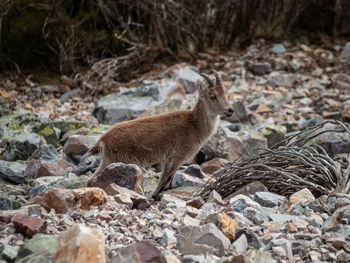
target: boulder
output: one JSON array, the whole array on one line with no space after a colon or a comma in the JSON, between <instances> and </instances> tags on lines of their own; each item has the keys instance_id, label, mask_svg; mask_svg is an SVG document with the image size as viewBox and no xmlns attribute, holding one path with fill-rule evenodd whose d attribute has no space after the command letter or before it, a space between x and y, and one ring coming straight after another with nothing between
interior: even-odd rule
<instances>
[{"instance_id":1,"label":"boulder","mask_svg":"<svg viewBox=\"0 0 350 263\"><path fill-rule=\"evenodd\" d=\"M207 203L208 202L214 203L218 205L223 206L225 205L225 203L222 198L221 195L214 190L212 191L211 191L208 197Z\"/></svg>"},{"instance_id":2,"label":"boulder","mask_svg":"<svg viewBox=\"0 0 350 263\"><path fill-rule=\"evenodd\" d=\"M157 263L164 263L168 262L165 259L163 255L157 247L149 241L145 240L146 241L140 241L130 245L124 247L118 250L117 255L112 258L112 263L137 262L142 263L150 263L148 262Z\"/></svg>"},{"instance_id":3,"label":"boulder","mask_svg":"<svg viewBox=\"0 0 350 263\"><path fill-rule=\"evenodd\" d=\"M14 262L16 258L18 252L18 248L13 246L7 245L0 245L0 260L4 259L5 261L2 262Z\"/></svg>"},{"instance_id":4,"label":"boulder","mask_svg":"<svg viewBox=\"0 0 350 263\"><path fill-rule=\"evenodd\" d=\"M68 139L64 146L63 150L66 155L71 156L82 155L88 151L97 141L99 137L100 136L86 135L71 135Z\"/></svg>"},{"instance_id":5,"label":"boulder","mask_svg":"<svg viewBox=\"0 0 350 263\"><path fill-rule=\"evenodd\" d=\"M117 196L117 202L118 200L121 202L124 200L130 199L132 201L132 205L131 208L138 209L144 209L150 206L150 204L147 199L147 198L135 192L124 187L122 187L116 184L113 183L107 187L106 191L107 195Z\"/></svg>"},{"instance_id":6,"label":"boulder","mask_svg":"<svg viewBox=\"0 0 350 263\"><path fill-rule=\"evenodd\" d=\"M90 171L90 172L94 173L98 167L100 163L101 159L101 155L89 155L89 153L85 154L80 158L79 164L75 167L74 172L75 173L78 175L86 174L86 173Z\"/></svg>"},{"instance_id":7,"label":"boulder","mask_svg":"<svg viewBox=\"0 0 350 263\"><path fill-rule=\"evenodd\" d=\"M51 145L43 144L45 145L41 145L37 150L35 150L32 156L33 159L38 159L49 162L54 162L54 163L60 160L60 158L59 154L56 149L53 145Z\"/></svg>"},{"instance_id":8,"label":"boulder","mask_svg":"<svg viewBox=\"0 0 350 263\"><path fill-rule=\"evenodd\" d=\"M34 132L43 137L44 137L47 143L52 145L55 147L59 147L60 143L60 139L61 131L57 128L51 123L43 123L39 125L34 127L33 130Z\"/></svg>"},{"instance_id":9,"label":"boulder","mask_svg":"<svg viewBox=\"0 0 350 263\"><path fill-rule=\"evenodd\" d=\"M289 204L290 206L294 206L298 204L303 204L307 202L311 202L315 200L315 198L309 189L305 188L301 190L297 192L296 192L290 196L289 200Z\"/></svg>"},{"instance_id":10,"label":"boulder","mask_svg":"<svg viewBox=\"0 0 350 263\"><path fill-rule=\"evenodd\" d=\"M64 160L59 160L55 163L42 160L37 160L33 159L28 165L25 171L25 174L29 177L35 178L51 176L65 176L74 169L74 165Z\"/></svg>"},{"instance_id":11,"label":"boulder","mask_svg":"<svg viewBox=\"0 0 350 263\"><path fill-rule=\"evenodd\" d=\"M203 186L205 183L205 181L201 179L191 176L185 173L180 172L176 172L176 174L172 177L171 182L171 188L175 188L183 186L198 187Z\"/></svg>"},{"instance_id":12,"label":"boulder","mask_svg":"<svg viewBox=\"0 0 350 263\"><path fill-rule=\"evenodd\" d=\"M40 194L30 200L28 204L39 204L49 212L52 208L58 213L65 213L72 210L76 209L89 210L91 206L97 206L101 205L106 204L107 200L107 195L102 189L98 188L94 188L68 189L63 189L56 188Z\"/></svg>"},{"instance_id":13,"label":"boulder","mask_svg":"<svg viewBox=\"0 0 350 263\"><path fill-rule=\"evenodd\" d=\"M230 162L229 161L225 159L221 158L215 158L201 164L201 169L206 173L212 174L218 170L222 167L223 167Z\"/></svg>"},{"instance_id":14,"label":"boulder","mask_svg":"<svg viewBox=\"0 0 350 263\"><path fill-rule=\"evenodd\" d=\"M6 147L1 156L2 158L3 159L7 161L26 160L32 155L34 151L40 147L43 143L43 142L42 138L38 135L34 133L21 133L16 136L3 139L2 143L7 146Z\"/></svg>"},{"instance_id":15,"label":"boulder","mask_svg":"<svg viewBox=\"0 0 350 263\"><path fill-rule=\"evenodd\" d=\"M214 224L210 223L199 227L197 226L184 226L180 231L177 238L177 248L180 252L185 255L190 254L199 255L208 253L223 256L231 244L229 240Z\"/></svg>"},{"instance_id":16,"label":"boulder","mask_svg":"<svg viewBox=\"0 0 350 263\"><path fill-rule=\"evenodd\" d=\"M146 112L161 106L170 102L181 103L184 97L184 91L179 89L177 83L170 80L164 81L145 81L141 87L128 89L128 90L118 93L113 93L101 98L98 102L93 112L94 115L100 123L110 124L114 124L118 122L134 119L140 116ZM164 112L168 109L166 107L158 113Z\"/></svg>"},{"instance_id":17,"label":"boulder","mask_svg":"<svg viewBox=\"0 0 350 263\"><path fill-rule=\"evenodd\" d=\"M215 214L211 214L201 222L202 226L204 224L212 223L216 225L217 227L231 242L235 240L236 231L238 226L237 222L225 213L213 213Z\"/></svg>"},{"instance_id":18,"label":"boulder","mask_svg":"<svg viewBox=\"0 0 350 263\"><path fill-rule=\"evenodd\" d=\"M54 263L54 258L56 253L57 245L56 237L51 235L36 234L30 239L26 240L19 250L15 262L18 263L37 262L41 262Z\"/></svg>"},{"instance_id":19,"label":"boulder","mask_svg":"<svg viewBox=\"0 0 350 263\"><path fill-rule=\"evenodd\" d=\"M192 164L185 168L187 169L184 170L184 174L185 173L192 176L197 178L202 179L204 178L204 175L199 165L197 164Z\"/></svg>"},{"instance_id":20,"label":"boulder","mask_svg":"<svg viewBox=\"0 0 350 263\"><path fill-rule=\"evenodd\" d=\"M258 62L251 65L250 69L253 74L258 75L263 75L269 73L271 70L271 64L267 62L263 62L263 63Z\"/></svg>"},{"instance_id":21,"label":"boulder","mask_svg":"<svg viewBox=\"0 0 350 263\"><path fill-rule=\"evenodd\" d=\"M283 196L268 192L256 192L254 195L254 200L260 204L261 205L267 207L274 207L284 203L286 203L287 199Z\"/></svg>"},{"instance_id":22,"label":"boulder","mask_svg":"<svg viewBox=\"0 0 350 263\"><path fill-rule=\"evenodd\" d=\"M286 127L282 126L272 125L268 126L267 126L260 130L260 131L267 140L267 143L269 148L271 147L280 141L284 139L285 136L287 131Z\"/></svg>"},{"instance_id":23,"label":"boulder","mask_svg":"<svg viewBox=\"0 0 350 263\"><path fill-rule=\"evenodd\" d=\"M230 161L235 161L238 157L247 158L251 158L251 156L257 154L257 149L262 148L267 148L267 139L263 137L260 133L251 129L247 127L238 132L232 132L229 128L230 124L225 121L220 121L217 131L208 141L202 148L202 151L210 158L217 157L227 159Z\"/></svg>"},{"instance_id":24,"label":"boulder","mask_svg":"<svg viewBox=\"0 0 350 263\"><path fill-rule=\"evenodd\" d=\"M350 60L350 42L347 42L343 49L341 53L341 57L345 59Z\"/></svg>"},{"instance_id":25,"label":"boulder","mask_svg":"<svg viewBox=\"0 0 350 263\"><path fill-rule=\"evenodd\" d=\"M267 192L268 190L265 185L264 185L259 181L254 181L240 188L233 193L227 197L226 196L225 200L229 200L235 196L239 195L243 195L248 196L253 195L257 192Z\"/></svg>"},{"instance_id":26,"label":"boulder","mask_svg":"<svg viewBox=\"0 0 350 263\"><path fill-rule=\"evenodd\" d=\"M12 221L17 231L30 238L34 236L35 234L40 233L45 233L47 225L47 222L41 218L28 216L23 214L18 214L13 217Z\"/></svg>"},{"instance_id":27,"label":"boulder","mask_svg":"<svg viewBox=\"0 0 350 263\"><path fill-rule=\"evenodd\" d=\"M104 237L103 233L100 229L96 228L90 228L81 224L78 224L73 226L69 229L59 235L57 241L58 245L57 250L55 257L55 263L64 263L68 262L77 263L105 263L105 256Z\"/></svg>"},{"instance_id":28,"label":"boulder","mask_svg":"<svg viewBox=\"0 0 350 263\"><path fill-rule=\"evenodd\" d=\"M234 241L230 247L230 250L232 250L233 255L240 255L247 251L248 246L248 242L246 237L243 233L235 242Z\"/></svg>"},{"instance_id":29,"label":"boulder","mask_svg":"<svg viewBox=\"0 0 350 263\"><path fill-rule=\"evenodd\" d=\"M113 164L108 165L102 173L91 179L88 185L92 187L97 187L101 188L105 190L110 184L114 183L120 186L127 188L140 194L143 194L143 173L137 165L131 164L115 163L111 163Z\"/></svg>"},{"instance_id":30,"label":"boulder","mask_svg":"<svg viewBox=\"0 0 350 263\"><path fill-rule=\"evenodd\" d=\"M289 89L293 88L298 79L298 76L294 74L281 73L277 72L271 72L268 77L267 82L270 85L274 87L278 87L281 86L286 88Z\"/></svg>"},{"instance_id":31,"label":"boulder","mask_svg":"<svg viewBox=\"0 0 350 263\"><path fill-rule=\"evenodd\" d=\"M184 89L186 93L192 93L196 91L196 87L195 84L198 79L203 79L201 75L199 75L199 73L190 68L180 68L176 74L175 76L175 80L179 81Z\"/></svg>"},{"instance_id":32,"label":"boulder","mask_svg":"<svg viewBox=\"0 0 350 263\"><path fill-rule=\"evenodd\" d=\"M275 44L272 49L272 52L276 54L278 54L286 52L286 50L283 44L279 43L277 44Z\"/></svg>"},{"instance_id":33,"label":"boulder","mask_svg":"<svg viewBox=\"0 0 350 263\"><path fill-rule=\"evenodd\" d=\"M0 178L10 182L19 184L23 184L28 181L29 181L29 179L25 174L26 165L20 162L12 162L4 161L0 160Z\"/></svg>"},{"instance_id":34,"label":"boulder","mask_svg":"<svg viewBox=\"0 0 350 263\"><path fill-rule=\"evenodd\" d=\"M201 198L203 197L200 196L196 197L186 202L187 207L188 206L191 206L198 209L204 205L205 203L205 201Z\"/></svg>"}]
</instances>

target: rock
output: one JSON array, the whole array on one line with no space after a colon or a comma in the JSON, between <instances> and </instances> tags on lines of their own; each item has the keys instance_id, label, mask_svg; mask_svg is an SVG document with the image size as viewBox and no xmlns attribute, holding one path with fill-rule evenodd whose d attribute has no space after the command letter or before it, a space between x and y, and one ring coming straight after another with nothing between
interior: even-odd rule
<instances>
[{"instance_id":1,"label":"rock","mask_svg":"<svg viewBox=\"0 0 350 263\"><path fill-rule=\"evenodd\" d=\"M251 72L256 75L263 75L269 73L271 70L271 64L267 62L262 62L264 63L254 63L250 68Z\"/></svg>"},{"instance_id":2,"label":"rock","mask_svg":"<svg viewBox=\"0 0 350 263\"><path fill-rule=\"evenodd\" d=\"M215 158L201 164L201 169L206 173L212 174L218 170L222 167L223 167L230 162L229 161L225 159L221 158Z\"/></svg>"},{"instance_id":3,"label":"rock","mask_svg":"<svg viewBox=\"0 0 350 263\"><path fill-rule=\"evenodd\" d=\"M181 261L174 255L170 254L166 254L165 256L164 254L165 262L168 263L181 263Z\"/></svg>"},{"instance_id":4,"label":"rock","mask_svg":"<svg viewBox=\"0 0 350 263\"><path fill-rule=\"evenodd\" d=\"M24 164L20 162L12 162L4 161L0 160L0 178L10 182L19 184L23 184L28 181L30 179L26 177L24 172L26 168L25 164Z\"/></svg>"},{"instance_id":5,"label":"rock","mask_svg":"<svg viewBox=\"0 0 350 263\"><path fill-rule=\"evenodd\" d=\"M325 220L322 226L322 229L326 231L328 230L329 232L329 228L334 227L339 224L341 224L343 219L348 218L346 217L350 218L350 205L348 205L343 207L342 207L335 210L332 215Z\"/></svg>"},{"instance_id":6,"label":"rock","mask_svg":"<svg viewBox=\"0 0 350 263\"><path fill-rule=\"evenodd\" d=\"M4 197L0 197L0 210L12 210L13 208L13 200L9 199L11 198Z\"/></svg>"},{"instance_id":7,"label":"rock","mask_svg":"<svg viewBox=\"0 0 350 263\"><path fill-rule=\"evenodd\" d=\"M58 243L57 250L55 257L55 263L64 263L68 262L77 263L105 263L104 238L103 232L97 228L92 229L81 224L78 224L73 226L68 230L62 233L58 236L57 243Z\"/></svg>"},{"instance_id":8,"label":"rock","mask_svg":"<svg viewBox=\"0 0 350 263\"><path fill-rule=\"evenodd\" d=\"M79 94L79 90L77 89L73 89L75 90L71 90L64 93L59 97L59 101L62 103L66 101L72 97L74 97L78 95Z\"/></svg>"},{"instance_id":9,"label":"rock","mask_svg":"<svg viewBox=\"0 0 350 263\"><path fill-rule=\"evenodd\" d=\"M289 204L290 206L294 206L298 204L303 204L307 202L311 202L315 200L315 198L311 192L311 191L306 188L303 189L291 195L289 199Z\"/></svg>"},{"instance_id":10,"label":"rock","mask_svg":"<svg viewBox=\"0 0 350 263\"><path fill-rule=\"evenodd\" d=\"M272 49L272 52L276 54L284 53L286 50L283 44L275 44Z\"/></svg>"},{"instance_id":11,"label":"rock","mask_svg":"<svg viewBox=\"0 0 350 263\"><path fill-rule=\"evenodd\" d=\"M118 194L114 195L115 200L119 203L122 204L126 205L131 208L133 207L133 203L129 195L125 193L120 193L122 194Z\"/></svg>"},{"instance_id":12,"label":"rock","mask_svg":"<svg viewBox=\"0 0 350 263\"><path fill-rule=\"evenodd\" d=\"M224 206L225 204L225 203L222 199L221 195L214 190L212 191L211 191L208 197L208 198L207 202L214 203L218 205Z\"/></svg>"},{"instance_id":13,"label":"rock","mask_svg":"<svg viewBox=\"0 0 350 263\"><path fill-rule=\"evenodd\" d=\"M198 192L200 188L196 187L186 186L176 188L167 190L161 193L160 195L164 194L168 194L178 198L186 201L192 198Z\"/></svg>"},{"instance_id":14,"label":"rock","mask_svg":"<svg viewBox=\"0 0 350 263\"><path fill-rule=\"evenodd\" d=\"M350 122L350 105L347 105L342 113L342 121L345 122Z\"/></svg>"},{"instance_id":15,"label":"rock","mask_svg":"<svg viewBox=\"0 0 350 263\"><path fill-rule=\"evenodd\" d=\"M200 75L195 71L189 68L180 68L175 77L175 80L181 81L180 82L187 94L188 93L192 93L196 91L196 87L195 84L198 79L203 79L201 75Z\"/></svg>"},{"instance_id":16,"label":"rock","mask_svg":"<svg viewBox=\"0 0 350 263\"><path fill-rule=\"evenodd\" d=\"M290 241L287 240L283 238L279 238L281 239L275 239L271 241L272 245L273 246L277 246L282 247L285 251L286 256L288 259L292 258L293 255L292 248Z\"/></svg>"},{"instance_id":17,"label":"rock","mask_svg":"<svg viewBox=\"0 0 350 263\"><path fill-rule=\"evenodd\" d=\"M234 242L232 244L230 248L231 252L232 250L233 255L240 255L247 251L248 245L248 244L246 236L243 234Z\"/></svg>"},{"instance_id":18,"label":"rock","mask_svg":"<svg viewBox=\"0 0 350 263\"><path fill-rule=\"evenodd\" d=\"M226 159L230 161L235 161L238 157L247 158L251 158L252 155L257 154L257 149L262 148L267 148L267 140L261 134L256 131L252 130L248 128L244 129L237 133L232 131L228 128L230 124L224 121L220 121L217 131L208 141L202 148L202 151L210 158L218 157Z\"/></svg>"},{"instance_id":19,"label":"rock","mask_svg":"<svg viewBox=\"0 0 350 263\"><path fill-rule=\"evenodd\" d=\"M175 204L177 208L182 207L186 207L186 203L185 201L171 195L167 194L163 194L161 200L162 202L169 203L173 203Z\"/></svg>"},{"instance_id":20,"label":"rock","mask_svg":"<svg viewBox=\"0 0 350 263\"><path fill-rule=\"evenodd\" d=\"M272 247L272 250L273 254L277 256L278 257L282 258L286 258L286 253L284 248L279 246L274 246L276 247Z\"/></svg>"},{"instance_id":21,"label":"rock","mask_svg":"<svg viewBox=\"0 0 350 263\"><path fill-rule=\"evenodd\" d=\"M347 42L345 46L344 47L344 48L341 53L341 57L345 59L350 60L350 42Z\"/></svg>"},{"instance_id":22,"label":"rock","mask_svg":"<svg viewBox=\"0 0 350 263\"><path fill-rule=\"evenodd\" d=\"M86 174L86 173L90 171L93 173L95 172L99 165L101 160L101 155L90 155L87 153L88 154L84 154L80 159L79 164L75 167L74 172L75 173L78 175Z\"/></svg>"},{"instance_id":23,"label":"rock","mask_svg":"<svg viewBox=\"0 0 350 263\"><path fill-rule=\"evenodd\" d=\"M86 135L70 135L68 139L64 146L63 150L66 155L71 156L82 155L87 152L90 148L94 146L94 145L97 141L99 137L98 136Z\"/></svg>"},{"instance_id":24,"label":"rock","mask_svg":"<svg viewBox=\"0 0 350 263\"><path fill-rule=\"evenodd\" d=\"M264 246L264 244L261 239L256 233L251 230L243 229L237 229L235 238L236 240L240 238L240 236L244 235L246 238L249 246L256 248L254 249L259 249Z\"/></svg>"},{"instance_id":25,"label":"rock","mask_svg":"<svg viewBox=\"0 0 350 263\"><path fill-rule=\"evenodd\" d=\"M5 262L14 262L16 258L18 252L18 248L8 245L4 245L3 248L1 244L0 247L0 259L3 259L7 261Z\"/></svg>"},{"instance_id":26,"label":"rock","mask_svg":"<svg viewBox=\"0 0 350 263\"><path fill-rule=\"evenodd\" d=\"M235 256L232 258L232 262L247 263L277 263L277 260L276 260L271 257L271 253L252 249L248 249L246 252L241 255Z\"/></svg>"},{"instance_id":27,"label":"rock","mask_svg":"<svg viewBox=\"0 0 350 263\"><path fill-rule=\"evenodd\" d=\"M54 259L56 253L57 245L56 237L54 236L40 234L36 234L30 239L25 241L23 245L19 249L16 259L16 263L38 262L42 262L53 263Z\"/></svg>"},{"instance_id":28,"label":"rock","mask_svg":"<svg viewBox=\"0 0 350 263\"><path fill-rule=\"evenodd\" d=\"M110 184L114 183L120 186L127 188L140 194L143 194L143 173L137 165L131 164L115 163L111 163L113 164L108 165L102 173L96 177L95 177L89 182L89 186L99 187L105 190Z\"/></svg>"},{"instance_id":29,"label":"rock","mask_svg":"<svg viewBox=\"0 0 350 263\"><path fill-rule=\"evenodd\" d=\"M60 160L60 158L59 154L56 149L53 145L49 145L43 144L45 145L41 145L37 150L35 150L32 156L33 159L38 159L49 162L54 162L54 163Z\"/></svg>"},{"instance_id":30,"label":"rock","mask_svg":"<svg viewBox=\"0 0 350 263\"><path fill-rule=\"evenodd\" d=\"M248 117L247 111L245 106L242 100L236 100L231 104L233 109L234 109L234 113L233 113L232 117L224 117L228 120L233 123L238 122L247 122L249 118ZM230 125L230 130L234 131L235 131L234 129L232 130L232 125ZM238 130L240 129L236 130L236 131L240 131Z\"/></svg>"},{"instance_id":31,"label":"rock","mask_svg":"<svg viewBox=\"0 0 350 263\"><path fill-rule=\"evenodd\" d=\"M350 88L350 76L347 74L339 73L332 75L332 80L335 87L341 90L349 90Z\"/></svg>"},{"instance_id":32,"label":"rock","mask_svg":"<svg viewBox=\"0 0 350 263\"><path fill-rule=\"evenodd\" d=\"M177 241L177 248L183 255L192 254L197 255L209 253L211 254L214 253L217 255L221 256L225 254L225 250L229 248L230 244L230 240L226 237L219 230L215 225L210 223L199 227L195 226L186 226L181 229L178 236Z\"/></svg>"},{"instance_id":33,"label":"rock","mask_svg":"<svg viewBox=\"0 0 350 263\"><path fill-rule=\"evenodd\" d=\"M137 262L144 263L150 262L159 263L166 263L166 261L164 257L157 247L154 245L149 241L145 240L146 241L140 241L130 245L124 247L118 250L117 255L112 258L112 263Z\"/></svg>"},{"instance_id":34,"label":"rock","mask_svg":"<svg viewBox=\"0 0 350 263\"><path fill-rule=\"evenodd\" d=\"M184 172L185 173L192 176L197 178L202 179L204 178L204 175L199 165L197 164L192 164L187 167L186 168Z\"/></svg>"},{"instance_id":35,"label":"rock","mask_svg":"<svg viewBox=\"0 0 350 263\"><path fill-rule=\"evenodd\" d=\"M323 123L323 118L320 116L314 116L316 117L312 118L309 120L302 122L301 127L302 128L307 128L319 125L319 124Z\"/></svg>"},{"instance_id":36,"label":"rock","mask_svg":"<svg viewBox=\"0 0 350 263\"><path fill-rule=\"evenodd\" d=\"M293 88L295 83L297 82L298 78L295 74L285 74L287 73L282 74L278 72L273 72L269 74L267 81L268 84L274 87L278 87L281 86L286 88L289 89Z\"/></svg>"},{"instance_id":37,"label":"rock","mask_svg":"<svg viewBox=\"0 0 350 263\"><path fill-rule=\"evenodd\" d=\"M256 192L254 195L254 200L260 204L261 205L267 207L274 207L284 203L288 200L283 196L268 192Z\"/></svg>"},{"instance_id":38,"label":"rock","mask_svg":"<svg viewBox=\"0 0 350 263\"><path fill-rule=\"evenodd\" d=\"M22 133L14 137L8 138L3 139L2 144L6 146L4 151L2 152L1 157L2 159L7 161L26 160L32 155L34 151L40 147L43 143L42 138L38 135L34 133Z\"/></svg>"},{"instance_id":39,"label":"rock","mask_svg":"<svg viewBox=\"0 0 350 263\"><path fill-rule=\"evenodd\" d=\"M17 231L30 238L34 236L35 234L40 233L45 233L47 226L47 222L41 218L33 217L21 214L17 214L17 215L13 217L13 223Z\"/></svg>"},{"instance_id":40,"label":"rock","mask_svg":"<svg viewBox=\"0 0 350 263\"><path fill-rule=\"evenodd\" d=\"M225 200L229 200L234 197L238 195L243 195L248 196L253 195L257 192L268 192L268 190L265 185L264 185L259 181L254 181L240 188L233 193L229 196L225 198Z\"/></svg>"},{"instance_id":41,"label":"rock","mask_svg":"<svg viewBox=\"0 0 350 263\"><path fill-rule=\"evenodd\" d=\"M183 186L199 187L204 185L205 183L205 181L201 179L188 175L184 173L179 172L175 172L177 173L172 177L171 182L171 188L175 188Z\"/></svg>"},{"instance_id":42,"label":"rock","mask_svg":"<svg viewBox=\"0 0 350 263\"><path fill-rule=\"evenodd\" d=\"M267 126L260 130L260 131L267 140L268 147L270 148L277 143L284 139L284 138L286 134L287 130L285 126L269 125L271 126Z\"/></svg>"},{"instance_id":43,"label":"rock","mask_svg":"<svg viewBox=\"0 0 350 263\"><path fill-rule=\"evenodd\" d=\"M243 214L244 216L255 224L261 224L267 220L268 218L261 210L251 207L247 207L249 208L244 209Z\"/></svg>"},{"instance_id":44,"label":"rock","mask_svg":"<svg viewBox=\"0 0 350 263\"><path fill-rule=\"evenodd\" d=\"M105 204L107 201L107 195L102 189L98 188L88 188L74 189L72 190L68 189L64 189L54 188L35 197L30 200L28 204L39 204L48 211L54 209L58 213L65 213L72 210L76 209L89 210L91 206L97 206Z\"/></svg>"},{"instance_id":45,"label":"rock","mask_svg":"<svg viewBox=\"0 0 350 263\"><path fill-rule=\"evenodd\" d=\"M116 184L113 183L107 187L106 191L107 195L113 195L111 196L122 195L127 195L130 199L132 202L132 208L135 209L144 209L150 206L150 204L146 198L146 197L143 196L133 191L126 188L120 186Z\"/></svg>"},{"instance_id":46,"label":"rock","mask_svg":"<svg viewBox=\"0 0 350 263\"><path fill-rule=\"evenodd\" d=\"M226 214L224 213L217 213L213 214L210 214L202 223L201 221L202 226L204 224L212 223L216 225L217 227L231 242L235 240L236 230L238 226L236 221Z\"/></svg>"},{"instance_id":47,"label":"rock","mask_svg":"<svg viewBox=\"0 0 350 263\"><path fill-rule=\"evenodd\" d=\"M175 231L173 230L165 229L162 237L160 242L166 246L169 246L170 242L173 242L171 241L175 240L174 235L175 235Z\"/></svg>"},{"instance_id":48,"label":"rock","mask_svg":"<svg viewBox=\"0 0 350 263\"><path fill-rule=\"evenodd\" d=\"M296 219L298 219L301 217L287 214L269 214L269 218L274 222L283 222L292 220Z\"/></svg>"},{"instance_id":49,"label":"rock","mask_svg":"<svg viewBox=\"0 0 350 263\"><path fill-rule=\"evenodd\" d=\"M141 87L129 89L123 92L110 94L100 99L97 104L93 112L94 115L100 123L110 124L114 124L118 122L134 119L149 111L150 114L158 107L165 106L158 113L163 113L169 110L164 104L174 104L178 108L184 97L184 90L179 88L176 82L168 80L158 82L152 81L145 82Z\"/></svg>"},{"instance_id":50,"label":"rock","mask_svg":"<svg viewBox=\"0 0 350 263\"><path fill-rule=\"evenodd\" d=\"M187 206L191 206L195 208L200 209L205 203L205 202L202 198L201 196L197 196L199 197L195 197L195 198L188 201L186 203Z\"/></svg>"},{"instance_id":51,"label":"rock","mask_svg":"<svg viewBox=\"0 0 350 263\"><path fill-rule=\"evenodd\" d=\"M350 135L344 133L328 132L329 133L319 135L316 142L317 144L325 149L329 155L333 156L337 154L344 153L348 153L348 150L350 146ZM327 130L327 127L324 129Z\"/></svg>"},{"instance_id":52,"label":"rock","mask_svg":"<svg viewBox=\"0 0 350 263\"><path fill-rule=\"evenodd\" d=\"M34 132L43 137L44 137L47 143L52 145L55 147L59 147L60 144L59 140L60 140L61 131L57 128L51 123L45 123L41 124L38 124L40 125L34 127L33 130Z\"/></svg>"},{"instance_id":53,"label":"rock","mask_svg":"<svg viewBox=\"0 0 350 263\"><path fill-rule=\"evenodd\" d=\"M26 176L35 178L53 176L59 176L63 177L65 176L74 169L74 165L64 160L60 160L55 163L42 160L37 160L33 159L28 165L25 171Z\"/></svg>"}]
</instances>

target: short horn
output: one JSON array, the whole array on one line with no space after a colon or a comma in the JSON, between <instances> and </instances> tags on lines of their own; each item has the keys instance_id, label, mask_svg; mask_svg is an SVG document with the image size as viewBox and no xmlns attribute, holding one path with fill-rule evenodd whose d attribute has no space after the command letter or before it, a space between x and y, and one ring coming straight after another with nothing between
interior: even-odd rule
<instances>
[{"instance_id":1,"label":"short horn","mask_svg":"<svg viewBox=\"0 0 350 263\"><path fill-rule=\"evenodd\" d=\"M212 70L215 76L216 81L216 85L221 86L222 86L222 80L220 75L216 70Z\"/></svg>"},{"instance_id":2,"label":"short horn","mask_svg":"<svg viewBox=\"0 0 350 263\"><path fill-rule=\"evenodd\" d=\"M212 79L211 80L209 76L203 73L200 73L201 76L205 78L209 85L209 88L213 88L215 85L214 81Z\"/></svg>"}]
</instances>

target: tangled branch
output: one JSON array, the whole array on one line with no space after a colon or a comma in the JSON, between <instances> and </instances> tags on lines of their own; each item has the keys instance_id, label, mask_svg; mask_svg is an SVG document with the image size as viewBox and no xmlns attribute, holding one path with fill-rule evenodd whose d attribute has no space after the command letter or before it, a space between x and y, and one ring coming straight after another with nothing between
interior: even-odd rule
<instances>
[{"instance_id":1,"label":"tangled branch","mask_svg":"<svg viewBox=\"0 0 350 263\"><path fill-rule=\"evenodd\" d=\"M335 195L350 194L350 166L349 159L341 156L337 156L333 157L328 154L325 149L315 143L316 139L322 134L327 133L345 133L350 135L350 130L347 125L339 121L327 121L320 125L310 128L289 136L275 145L270 149L265 149L261 152L247 160L243 161L238 160L233 163L231 167L220 170L215 174L211 178L198 194L205 198L214 190L221 194L224 198L229 196L241 187L254 181L260 181L272 192L282 194L287 196L306 187L317 196L325 194L330 195ZM324 127L329 124L333 125L330 127Z\"/></svg>"}]
</instances>

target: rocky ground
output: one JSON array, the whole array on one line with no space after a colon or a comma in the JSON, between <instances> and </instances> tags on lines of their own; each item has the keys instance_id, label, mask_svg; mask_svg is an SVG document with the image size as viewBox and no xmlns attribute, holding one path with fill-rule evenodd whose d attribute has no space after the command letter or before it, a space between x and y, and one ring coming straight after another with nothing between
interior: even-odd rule
<instances>
[{"instance_id":1,"label":"rocky ground","mask_svg":"<svg viewBox=\"0 0 350 263\"><path fill-rule=\"evenodd\" d=\"M272 45L259 41L243 52L228 52L222 55L215 52L201 53L195 65L181 63L168 68L160 64L155 66L153 71L127 85L116 82L108 72L81 73L74 79L62 78L63 85L46 85L36 82L34 77L1 76L0 101L0 134L1 142L0 179L0 262L233 262L348 262L350 258L350 201L348 197L316 196L306 188L289 196L271 192L260 182L254 182L223 200L214 190L206 201L194 195L220 167L227 167L240 156L245 160L253 155L257 148L270 147L287 135L330 119L350 122L350 43L324 48L303 45L294 46L287 42ZM184 164L171 181L171 189L165 192L160 201L154 202L150 197L160 176L160 167L140 167L118 163L111 165L87 188L87 182L99 163L99 156L85 156L86 152L113 123L178 109L187 109L195 105L195 82L200 76L198 72L210 73L211 68L218 70L222 75L229 99L236 111L233 117L221 120L217 131L196 157ZM321 143L332 156L349 154L350 136L333 135L321 137Z\"/></svg>"}]
</instances>

